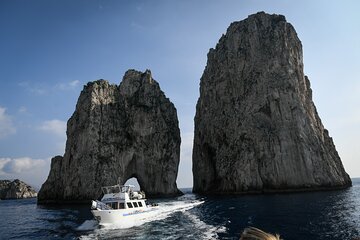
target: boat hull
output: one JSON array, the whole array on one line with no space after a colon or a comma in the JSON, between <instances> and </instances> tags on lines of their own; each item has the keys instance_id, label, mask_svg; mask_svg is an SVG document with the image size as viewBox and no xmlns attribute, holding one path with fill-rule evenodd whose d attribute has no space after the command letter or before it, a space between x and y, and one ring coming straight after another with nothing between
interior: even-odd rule
<instances>
[{"instance_id":1,"label":"boat hull","mask_svg":"<svg viewBox=\"0 0 360 240\"><path fill-rule=\"evenodd\" d=\"M158 213L159 208L157 207L149 207L145 209L130 210L130 212L128 209L124 210L100 210L102 209L91 210L92 213L100 225L122 225L131 224L136 221L146 220L147 219L153 217L155 217Z\"/></svg>"}]
</instances>

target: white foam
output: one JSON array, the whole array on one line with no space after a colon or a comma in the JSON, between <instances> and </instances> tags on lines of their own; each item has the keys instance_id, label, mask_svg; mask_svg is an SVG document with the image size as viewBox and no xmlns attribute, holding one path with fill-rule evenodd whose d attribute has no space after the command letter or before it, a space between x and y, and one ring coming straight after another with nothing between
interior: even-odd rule
<instances>
[{"instance_id":1,"label":"white foam","mask_svg":"<svg viewBox=\"0 0 360 240\"><path fill-rule=\"evenodd\" d=\"M200 231L203 235L202 239L219 239L218 234L216 233L226 232L226 227L224 226L220 226L218 227L204 222L197 216L192 213L188 212L184 213L194 224L195 229L200 230Z\"/></svg>"},{"instance_id":2,"label":"white foam","mask_svg":"<svg viewBox=\"0 0 360 240\"><path fill-rule=\"evenodd\" d=\"M97 238L95 234L89 234L91 235L84 236L80 236L79 239L82 240L88 240L97 239Z\"/></svg>"},{"instance_id":3,"label":"white foam","mask_svg":"<svg viewBox=\"0 0 360 240\"><path fill-rule=\"evenodd\" d=\"M98 224L96 220L86 220L85 222L80 225L80 226L75 229L78 231L85 231L96 230L94 229L98 228Z\"/></svg>"},{"instance_id":4,"label":"white foam","mask_svg":"<svg viewBox=\"0 0 360 240\"><path fill-rule=\"evenodd\" d=\"M203 201L198 201L186 202L180 201L177 201L173 202L159 203L159 210L155 211L154 212L153 216L149 216L149 217L145 219L122 222L121 222L105 226L104 227L108 229L121 229L130 228L135 226L139 226L145 223L164 219L168 217L172 214L179 211L183 212L188 210L203 203Z\"/></svg>"}]
</instances>

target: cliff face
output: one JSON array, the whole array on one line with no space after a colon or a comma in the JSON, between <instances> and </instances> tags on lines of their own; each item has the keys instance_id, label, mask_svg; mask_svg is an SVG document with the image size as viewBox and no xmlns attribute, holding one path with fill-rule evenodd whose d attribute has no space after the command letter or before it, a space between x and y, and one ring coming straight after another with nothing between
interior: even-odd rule
<instances>
[{"instance_id":1,"label":"cliff face","mask_svg":"<svg viewBox=\"0 0 360 240\"><path fill-rule=\"evenodd\" d=\"M176 184L176 180L179 161L180 147L180 135L176 110L174 106L160 89L159 84L152 78L150 70L143 73L133 70L128 70L119 86L110 84L106 81L102 80L88 83L84 88L79 97L75 112L69 120L67 126L67 137L66 150L63 157L57 156L52 159L51 168L48 178L40 190L38 199L39 203L71 201L69 202L84 201L98 198L101 194L101 186L108 185L114 185L119 179L122 184L132 177L136 177L142 189L150 196L170 196L179 194Z\"/></svg>"},{"instance_id":2,"label":"cliff face","mask_svg":"<svg viewBox=\"0 0 360 240\"><path fill-rule=\"evenodd\" d=\"M200 82L200 97L197 104L195 120L195 131L193 157L194 192L217 193L308 190L326 188L339 188L351 185L351 181L343 166L331 138L321 122L313 102L309 79L303 73L302 45L292 25L286 22L285 17L280 15L270 15L262 12L250 16L242 21L232 23L215 48L208 53L208 62Z\"/></svg>"},{"instance_id":3,"label":"cliff face","mask_svg":"<svg viewBox=\"0 0 360 240\"><path fill-rule=\"evenodd\" d=\"M0 180L0 199L13 199L32 198L37 197L37 194L35 190L24 182L19 180L20 179L17 179L13 181L7 180Z\"/></svg>"}]
</instances>

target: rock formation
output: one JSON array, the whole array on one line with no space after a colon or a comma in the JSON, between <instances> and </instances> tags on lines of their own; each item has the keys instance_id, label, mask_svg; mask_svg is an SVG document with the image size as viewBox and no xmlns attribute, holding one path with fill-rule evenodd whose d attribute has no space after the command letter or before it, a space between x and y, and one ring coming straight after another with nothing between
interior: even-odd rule
<instances>
[{"instance_id":1,"label":"rock formation","mask_svg":"<svg viewBox=\"0 0 360 240\"><path fill-rule=\"evenodd\" d=\"M48 178L41 188L38 198L38 203L65 202L85 202L91 199L96 199L101 196L101 187L105 185L115 185L119 180L122 185L131 177L136 177L142 190L146 192L147 196L171 196L181 194L176 185L176 180L179 161L180 147L180 135L176 110L174 106L161 90L158 83L153 79L149 70L144 73L133 70L128 70L119 86L110 84L104 80L100 80L88 83L80 94L75 111L67 124L67 137L66 150L63 157L57 156L52 159L50 172Z\"/></svg>"},{"instance_id":2,"label":"rock formation","mask_svg":"<svg viewBox=\"0 0 360 240\"><path fill-rule=\"evenodd\" d=\"M242 21L231 23L226 34L221 37L215 49L209 49L207 65L200 82L200 97L197 103L195 121L195 130L193 156L194 192L207 193L230 193L309 190L340 188L350 186L351 181L342 164L329 133L323 126L313 102L309 79L303 74L303 65L302 46L292 25L286 21L283 15L270 15L260 11Z\"/></svg>"},{"instance_id":3,"label":"rock formation","mask_svg":"<svg viewBox=\"0 0 360 240\"><path fill-rule=\"evenodd\" d=\"M32 198L37 197L37 194L35 190L24 182L19 180L20 179L15 179L14 181L6 180L0 180L0 199L13 199Z\"/></svg>"}]
</instances>

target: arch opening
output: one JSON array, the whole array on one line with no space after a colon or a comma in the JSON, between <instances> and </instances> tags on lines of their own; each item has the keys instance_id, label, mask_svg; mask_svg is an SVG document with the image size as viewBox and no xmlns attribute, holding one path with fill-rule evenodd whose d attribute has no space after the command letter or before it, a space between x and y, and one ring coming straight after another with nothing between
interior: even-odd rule
<instances>
[{"instance_id":1,"label":"arch opening","mask_svg":"<svg viewBox=\"0 0 360 240\"><path fill-rule=\"evenodd\" d=\"M135 186L134 190L136 191L140 191L141 189L140 185L136 177L132 177L128 179L124 184L125 185L131 185Z\"/></svg>"}]
</instances>

